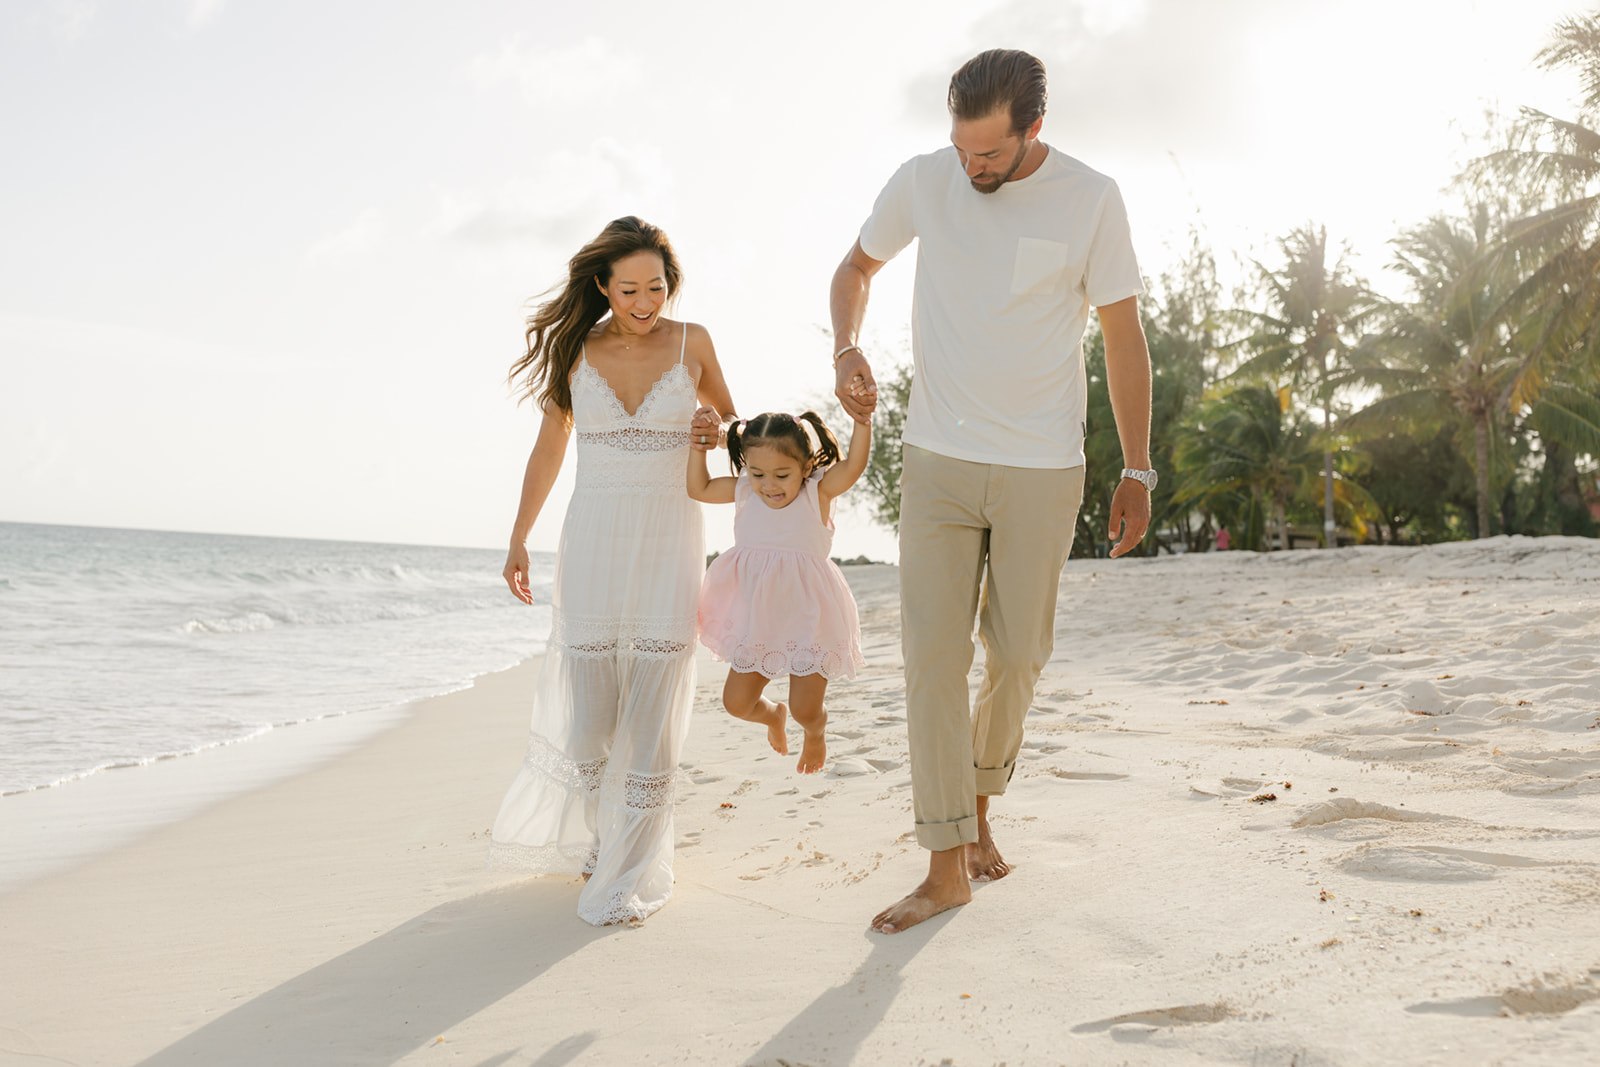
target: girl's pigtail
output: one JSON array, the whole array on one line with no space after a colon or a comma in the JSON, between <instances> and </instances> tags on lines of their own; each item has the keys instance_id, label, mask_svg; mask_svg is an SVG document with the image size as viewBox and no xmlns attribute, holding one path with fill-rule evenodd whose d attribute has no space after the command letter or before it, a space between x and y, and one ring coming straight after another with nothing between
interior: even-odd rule
<instances>
[{"instance_id":1,"label":"girl's pigtail","mask_svg":"<svg viewBox=\"0 0 1600 1067\"><path fill-rule=\"evenodd\" d=\"M744 464L743 452L744 448L742 439L745 430L748 426L748 420L738 420L728 425L726 433L726 444L731 469L735 475L742 471Z\"/></svg>"},{"instance_id":2,"label":"girl's pigtail","mask_svg":"<svg viewBox=\"0 0 1600 1067\"><path fill-rule=\"evenodd\" d=\"M807 422L813 427L817 441L817 448L812 457L813 471L820 471L843 459L838 441L826 424L816 412L809 410L799 415L798 419Z\"/></svg>"}]
</instances>

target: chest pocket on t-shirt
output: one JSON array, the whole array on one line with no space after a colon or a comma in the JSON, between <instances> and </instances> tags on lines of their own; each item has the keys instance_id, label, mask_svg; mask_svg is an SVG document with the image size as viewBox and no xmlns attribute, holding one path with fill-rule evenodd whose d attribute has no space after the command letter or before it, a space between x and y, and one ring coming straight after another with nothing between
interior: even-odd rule
<instances>
[{"instance_id":1,"label":"chest pocket on t-shirt","mask_svg":"<svg viewBox=\"0 0 1600 1067\"><path fill-rule=\"evenodd\" d=\"M1010 291L1014 295L1036 292L1045 293L1056 289L1061 283L1068 264L1069 248L1065 243L1043 239L1024 237L1018 240L1013 276Z\"/></svg>"}]
</instances>

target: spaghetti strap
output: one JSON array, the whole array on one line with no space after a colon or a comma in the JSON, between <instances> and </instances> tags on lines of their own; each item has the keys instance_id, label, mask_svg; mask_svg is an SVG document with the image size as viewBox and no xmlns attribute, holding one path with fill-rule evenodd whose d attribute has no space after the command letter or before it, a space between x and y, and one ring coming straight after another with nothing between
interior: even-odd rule
<instances>
[{"instance_id":1,"label":"spaghetti strap","mask_svg":"<svg viewBox=\"0 0 1600 1067\"><path fill-rule=\"evenodd\" d=\"M686 349L687 327L687 321L682 324L682 334L680 344L680 354L679 365L681 366L684 362Z\"/></svg>"}]
</instances>

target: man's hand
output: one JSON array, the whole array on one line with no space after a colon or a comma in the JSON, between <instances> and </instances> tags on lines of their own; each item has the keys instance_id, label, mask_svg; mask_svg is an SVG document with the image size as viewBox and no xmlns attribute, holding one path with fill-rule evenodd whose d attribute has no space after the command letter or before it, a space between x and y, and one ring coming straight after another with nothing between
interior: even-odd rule
<instances>
[{"instance_id":1,"label":"man's hand","mask_svg":"<svg viewBox=\"0 0 1600 1067\"><path fill-rule=\"evenodd\" d=\"M859 349L853 348L841 355L836 364L836 387L835 394L848 415L856 422L865 425L870 425L872 414L877 404L877 388L868 362Z\"/></svg>"},{"instance_id":2,"label":"man's hand","mask_svg":"<svg viewBox=\"0 0 1600 1067\"><path fill-rule=\"evenodd\" d=\"M1137 546L1145 534L1151 518L1151 504L1148 490L1138 481L1123 477L1115 490L1110 508L1107 537L1118 540L1109 553L1112 558L1119 557Z\"/></svg>"}]
</instances>

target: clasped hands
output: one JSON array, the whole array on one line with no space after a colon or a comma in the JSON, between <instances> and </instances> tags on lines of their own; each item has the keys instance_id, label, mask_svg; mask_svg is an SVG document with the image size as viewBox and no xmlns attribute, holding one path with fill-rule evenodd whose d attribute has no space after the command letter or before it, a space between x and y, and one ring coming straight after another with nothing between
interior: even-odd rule
<instances>
[{"instance_id":1,"label":"clasped hands","mask_svg":"<svg viewBox=\"0 0 1600 1067\"><path fill-rule=\"evenodd\" d=\"M696 451L709 452L725 444L725 427L720 413L712 406L701 406L695 411L690 428L690 447Z\"/></svg>"},{"instance_id":2,"label":"clasped hands","mask_svg":"<svg viewBox=\"0 0 1600 1067\"><path fill-rule=\"evenodd\" d=\"M854 421L869 425L878 400L877 387L867 360L858 349L853 348L836 362L836 395L845 411ZM690 428L690 447L696 451L709 452L726 445L726 430L721 413L711 406L701 406L695 411Z\"/></svg>"}]
</instances>

